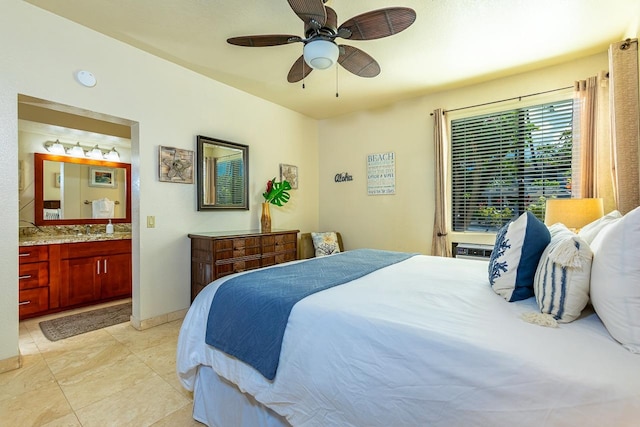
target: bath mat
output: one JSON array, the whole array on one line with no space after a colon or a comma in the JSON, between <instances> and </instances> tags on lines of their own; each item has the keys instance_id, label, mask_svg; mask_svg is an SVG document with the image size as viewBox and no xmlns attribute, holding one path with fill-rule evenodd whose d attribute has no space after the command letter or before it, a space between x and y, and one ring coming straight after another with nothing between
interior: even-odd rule
<instances>
[{"instance_id":1,"label":"bath mat","mask_svg":"<svg viewBox=\"0 0 640 427\"><path fill-rule=\"evenodd\" d=\"M56 341L99 329L121 323L128 322L132 313L131 302L76 314L40 322L39 325L45 337L51 341Z\"/></svg>"}]
</instances>

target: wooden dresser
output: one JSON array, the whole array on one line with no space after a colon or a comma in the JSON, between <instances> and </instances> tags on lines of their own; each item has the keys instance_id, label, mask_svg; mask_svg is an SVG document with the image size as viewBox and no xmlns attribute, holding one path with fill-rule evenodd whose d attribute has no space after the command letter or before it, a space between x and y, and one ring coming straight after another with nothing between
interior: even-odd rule
<instances>
[{"instance_id":1,"label":"wooden dresser","mask_svg":"<svg viewBox=\"0 0 640 427\"><path fill-rule=\"evenodd\" d=\"M196 233L187 235L191 240L191 297L192 301L203 288L216 279L237 272L254 269L295 260L297 259L297 235L300 230L275 230L269 233L264 233L253 231Z\"/></svg>"}]
</instances>

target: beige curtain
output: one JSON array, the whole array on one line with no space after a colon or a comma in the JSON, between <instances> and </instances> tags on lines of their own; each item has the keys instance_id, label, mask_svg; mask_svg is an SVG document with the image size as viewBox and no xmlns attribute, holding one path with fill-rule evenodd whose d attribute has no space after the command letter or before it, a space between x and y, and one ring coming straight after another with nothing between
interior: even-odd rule
<instances>
[{"instance_id":1,"label":"beige curtain","mask_svg":"<svg viewBox=\"0 0 640 427\"><path fill-rule=\"evenodd\" d=\"M205 157L205 165L206 175L204 181L204 196L205 204L216 204L216 185L215 181L216 159L212 157Z\"/></svg>"},{"instance_id":2,"label":"beige curtain","mask_svg":"<svg viewBox=\"0 0 640 427\"><path fill-rule=\"evenodd\" d=\"M640 174L639 170L640 140L640 125L638 55L638 39L628 40L612 44L609 48L610 91L611 131L611 154L613 166L612 178L617 208L623 215L640 205Z\"/></svg>"},{"instance_id":3,"label":"beige curtain","mask_svg":"<svg viewBox=\"0 0 640 427\"><path fill-rule=\"evenodd\" d=\"M433 114L434 118L434 151L435 165L434 169L435 175L435 208L433 233L431 255L438 256L451 257L452 253L447 224L448 220L449 204L447 186L448 180L449 150L447 136L446 118L442 109L436 109Z\"/></svg>"},{"instance_id":4,"label":"beige curtain","mask_svg":"<svg viewBox=\"0 0 640 427\"><path fill-rule=\"evenodd\" d=\"M597 77L593 76L585 80L576 81L574 84L574 89L578 114L574 115L579 121L577 128L577 139L575 133L573 146L574 156L574 160L573 164L578 164L579 168L573 168L574 172L572 190L573 196L577 198L590 198L597 197L596 180L596 148L597 114L598 95L597 88Z\"/></svg>"}]
</instances>

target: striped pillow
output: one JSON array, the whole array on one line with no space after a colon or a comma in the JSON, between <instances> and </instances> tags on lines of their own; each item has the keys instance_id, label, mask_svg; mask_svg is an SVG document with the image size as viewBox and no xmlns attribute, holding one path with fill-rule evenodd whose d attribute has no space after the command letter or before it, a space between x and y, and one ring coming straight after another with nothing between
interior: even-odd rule
<instances>
[{"instance_id":1,"label":"striped pillow","mask_svg":"<svg viewBox=\"0 0 640 427\"><path fill-rule=\"evenodd\" d=\"M538 305L542 313L551 315L559 322L567 323L577 319L589 300L589 294L591 267L593 254L588 244L580 237L568 229L562 224L558 223L549 227L551 241L543 253L537 268L534 281L534 291Z\"/></svg>"}]
</instances>

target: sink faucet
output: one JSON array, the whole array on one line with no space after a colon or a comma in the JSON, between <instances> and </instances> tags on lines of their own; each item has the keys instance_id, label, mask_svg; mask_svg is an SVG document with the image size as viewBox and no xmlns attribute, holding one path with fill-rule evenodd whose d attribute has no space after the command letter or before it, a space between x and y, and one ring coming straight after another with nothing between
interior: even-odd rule
<instances>
[{"instance_id":1,"label":"sink faucet","mask_svg":"<svg viewBox=\"0 0 640 427\"><path fill-rule=\"evenodd\" d=\"M91 225L86 225L86 226L85 230L87 235L91 234Z\"/></svg>"}]
</instances>

